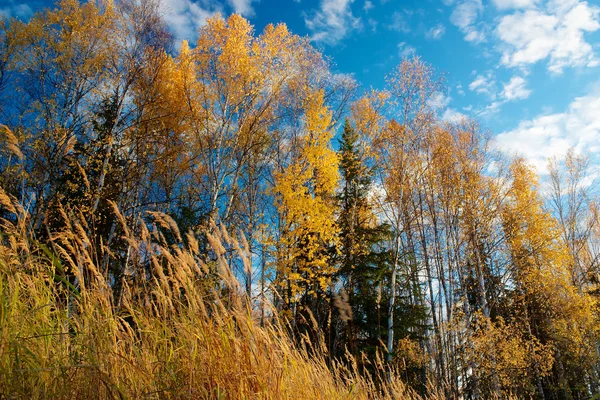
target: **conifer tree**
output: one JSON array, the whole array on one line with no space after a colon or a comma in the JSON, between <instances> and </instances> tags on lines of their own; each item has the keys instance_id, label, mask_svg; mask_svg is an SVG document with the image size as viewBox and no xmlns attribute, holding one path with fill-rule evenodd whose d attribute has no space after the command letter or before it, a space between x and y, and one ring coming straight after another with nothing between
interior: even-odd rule
<instances>
[{"instance_id":1,"label":"conifer tree","mask_svg":"<svg viewBox=\"0 0 600 400\"><path fill-rule=\"evenodd\" d=\"M388 239L389 231L387 226L379 223L368 195L372 187L372 171L366 163L365 155L360 142L358 134L346 119L340 142L340 168L342 183L338 198L340 212L339 219L341 254L339 258L340 269L338 275L343 283L343 289L347 294L353 317L347 321L344 343L355 355L362 351L373 352L379 345L379 341L385 331L384 304L382 304L381 287L386 272L389 268L389 251L385 248L384 241Z\"/></svg>"}]
</instances>

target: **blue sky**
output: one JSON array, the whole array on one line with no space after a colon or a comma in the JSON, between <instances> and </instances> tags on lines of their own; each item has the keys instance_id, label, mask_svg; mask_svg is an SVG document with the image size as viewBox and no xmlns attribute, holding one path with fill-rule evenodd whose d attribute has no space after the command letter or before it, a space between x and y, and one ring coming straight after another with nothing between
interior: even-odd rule
<instances>
[{"instance_id":1,"label":"blue sky","mask_svg":"<svg viewBox=\"0 0 600 400\"><path fill-rule=\"evenodd\" d=\"M563 155L570 146L589 153L595 158L600 156L600 1L562 0L255 0L163 0L162 8L166 19L177 38L194 40L197 30L211 14L218 12L227 15L236 11L248 18L260 32L267 23L285 22L294 33L311 37L314 44L333 60L335 72L352 74L363 88L383 88L384 78L403 57L416 53L446 76L448 95L438 99L440 117L451 120L465 115L475 117L495 135L498 146L508 152L521 152L544 174L546 157ZM0 13L25 19L34 11L52 3L39 1L0 0Z\"/></svg>"}]
</instances>

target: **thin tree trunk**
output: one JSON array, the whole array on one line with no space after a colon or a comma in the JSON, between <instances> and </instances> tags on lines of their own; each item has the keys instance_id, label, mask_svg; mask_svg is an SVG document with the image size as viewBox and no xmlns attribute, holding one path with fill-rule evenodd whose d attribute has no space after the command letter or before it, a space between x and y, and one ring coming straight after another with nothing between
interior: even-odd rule
<instances>
[{"instance_id":1,"label":"thin tree trunk","mask_svg":"<svg viewBox=\"0 0 600 400\"><path fill-rule=\"evenodd\" d=\"M387 352L387 358L388 362L391 362L394 348L394 313L396 297L396 278L398 271L399 266L400 246L400 236L398 233L396 237L394 261L390 283L390 297L388 311L388 329Z\"/></svg>"}]
</instances>

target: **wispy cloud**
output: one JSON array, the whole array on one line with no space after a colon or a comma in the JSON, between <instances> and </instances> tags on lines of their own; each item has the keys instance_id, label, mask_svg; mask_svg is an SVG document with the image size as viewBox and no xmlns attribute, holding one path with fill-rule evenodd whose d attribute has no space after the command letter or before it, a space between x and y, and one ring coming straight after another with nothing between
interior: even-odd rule
<instances>
[{"instance_id":1,"label":"wispy cloud","mask_svg":"<svg viewBox=\"0 0 600 400\"><path fill-rule=\"evenodd\" d=\"M497 113L503 105L509 102L528 98L532 91L527 88L527 82L522 76L514 76L507 82L498 84L492 72L488 71L486 75L478 75L469 85L469 89L477 94L484 95L492 102L476 112L480 116L485 116ZM501 90L497 89L500 85Z\"/></svg>"},{"instance_id":2,"label":"wispy cloud","mask_svg":"<svg viewBox=\"0 0 600 400\"><path fill-rule=\"evenodd\" d=\"M414 47L410 45L405 42L400 42L398 45L398 49L400 58L407 58L413 55L416 51L415 47Z\"/></svg>"},{"instance_id":3,"label":"wispy cloud","mask_svg":"<svg viewBox=\"0 0 600 400\"><path fill-rule=\"evenodd\" d=\"M446 30L443 24L437 24L429 29L426 33L426 37L429 39L437 40L442 38L444 35Z\"/></svg>"},{"instance_id":4,"label":"wispy cloud","mask_svg":"<svg viewBox=\"0 0 600 400\"><path fill-rule=\"evenodd\" d=\"M372 18L369 18L367 21L368 26L370 27L372 32L376 32L377 31L378 23L379 25L378 21Z\"/></svg>"},{"instance_id":5,"label":"wispy cloud","mask_svg":"<svg viewBox=\"0 0 600 400\"><path fill-rule=\"evenodd\" d=\"M452 99L451 98L451 97L441 92L436 92L431 98L428 102L428 106L434 110L438 110L446 108L449 104Z\"/></svg>"},{"instance_id":6,"label":"wispy cloud","mask_svg":"<svg viewBox=\"0 0 600 400\"><path fill-rule=\"evenodd\" d=\"M216 12L222 11L218 5L210 4L203 4L202 6L191 0L162 0L160 3L161 11L167 24L178 42L184 40L195 41L198 35L199 28L206 24L206 19Z\"/></svg>"},{"instance_id":7,"label":"wispy cloud","mask_svg":"<svg viewBox=\"0 0 600 400\"><path fill-rule=\"evenodd\" d=\"M309 15L305 16L305 23L307 27L311 32L311 39L317 42L322 42L330 45L334 45L347 36L352 30L357 29L361 26L361 22L359 18L355 17L352 13L350 6L355 0L321 0L320 6L318 10Z\"/></svg>"},{"instance_id":8,"label":"wispy cloud","mask_svg":"<svg viewBox=\"0 0 600 400\"><path fill-rule=\"evenodd\" d=\"M459 122L463 120L467 119L467 116L465 114L458 111L452 108L447 108L444 112L441 117L443 121L450 122Z\"/></svg>"},{"instance_id":9,"label":"wispy cloud","mask_svg":"<svg viewBox=\"0 0 600 400\"><path fill-rule=\"evenodd\" d=\"M483 32L478 26L477 22L484 9L483 5L481 0L463 0L457 4L452 13L450 18L451 22L459 28L463 32L465 40L471 42L480 42L485 40L485 36Z\"/></svg>"},{"instance_id":10,"label":"wispy cloud","mask_svg":"<svg viewBox=\"0 0 600 400\"><path fill-rule=\"evenodd\" d=\"M7 4L3 7L0 7L0 17L4 17L8 19L12 18L16 18L20 19L25 20L32 16L33 12L29 5L25 4L20 4L9 0Z\"/></svg>"},{"instance_id":11,"label":"wispy cloud","mask_svg":"<svg viewBox=\"0 0 600 400\"><path fill-rule=\"evenodd\" d=\"M453 98L448 95L442 92L436 92L432 97L427 103L428 107L434 112L439 115L440 119L445 122L454 123L459 122L469 117L467 115L449 106ZM464 111L471 111L469 109Z\"/></svg>"},{"instance_id":12,"label":"wispy cloud","mask_svg":"<svg viewBox=\"0 0 600 400\"><path fill-rule=\"evenodd\" d=\"M411 31L410 24L408 20L409 15L406 11L402 12L397 11L392 14L391 18L391 22L389 23L388 28L392 30L404 33L407 33Z\"/></svg>"},{"instance_id":13,"label":"wispy cloud","mask_svg":"<svg viewBox=\"0 0 600 400\"><path fill-rule=\"evenodd\" d=\"M493 0L494 5L501 10L509 9L526 8L534 7L540 0Z\"/></svg>"},{"instance_id":14,"label":"wispy cloud","mask_svg":"<svg viewBox=\"0 0 600 400\"><path fill-rule=\"evenodd\" d=\"M246 17L254 16L255 13L252 4L256 0L227 0L228 4L233 8L234 12L238 13Z\"/></svg>"},{"instance_id":15,"label":"wispy cloud","mask_svg":"<svg viewBox=\"0 0 600 400\"><path fill-rule=\"evenodd\" d=\"M480 94L484 94L488 96L492 99L496 99L495 86L496 88L496 83L493 73L489 72L485 75L477 75L474 81L469 84L469 89L474 92Z\"/></svg>"}]
</instances>

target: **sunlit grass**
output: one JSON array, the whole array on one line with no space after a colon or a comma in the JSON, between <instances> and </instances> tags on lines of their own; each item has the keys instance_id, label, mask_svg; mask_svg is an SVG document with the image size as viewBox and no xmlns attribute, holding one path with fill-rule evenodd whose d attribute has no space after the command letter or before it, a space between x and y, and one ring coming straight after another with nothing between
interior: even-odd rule
<instances>
[{"instance_id":1,"label":"sunlit grass","mask_svg":"<svg viewBox=\"0 0 600 400\"><path fill-rule=\"evenodd\" d=\"M211 267L203 263L198 244L189 235L186 246L169 246L158 230L149 232L143 224L136 228L123 226L133 254L144 254L144 257L132 257L131 273L119 299L115 299L86 233L86 226L76 217L67 218L66 230L50 237L48 246L27 235L28 214L0 191L0 204L18 218L0 222L0 398L42 398L65 399L125 398L253 399L333 399L412 398L408 390L380 361L374 368L380 376L361 375L353 362L329 362L317 343L296 347L279 324L259 325L248 308L227 266L222 243L231 243L225 232L213 226L210 243L216 259ZM209 268L218 269L224 290L207 289L206 281ZM181 240L180 234L168 216L154 214L155 221ZM71 274L77 285L65 281L66 274ZM236 246L241 259L245 257L243 248Z\"/></svg>"}]
</instances>

